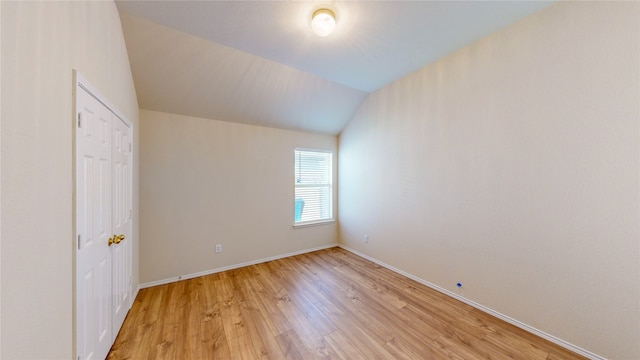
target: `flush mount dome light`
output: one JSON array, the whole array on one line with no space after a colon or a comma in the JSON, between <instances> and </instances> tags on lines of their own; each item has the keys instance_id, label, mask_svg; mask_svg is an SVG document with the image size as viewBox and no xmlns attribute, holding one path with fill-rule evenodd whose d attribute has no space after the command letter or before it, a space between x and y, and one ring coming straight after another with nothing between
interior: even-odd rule
<instances>
[{"instance_id":1,"label":"flush mount dome light","mask_svg":"<svg viewBox=\"0 0 640 360\"><path fill-rule=\"evenodd\" d=\"M319 36L324 37L330 35L334 31L336 23L335 18L334 12L326 8L322 8L317 10L313 13L311 23L311 27L314 33Z\"/></svg>"}]
</instances>

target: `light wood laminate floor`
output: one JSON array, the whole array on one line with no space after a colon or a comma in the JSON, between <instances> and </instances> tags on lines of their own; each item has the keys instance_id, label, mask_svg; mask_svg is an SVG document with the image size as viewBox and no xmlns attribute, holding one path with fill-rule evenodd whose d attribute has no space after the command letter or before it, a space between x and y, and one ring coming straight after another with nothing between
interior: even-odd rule
<instances>
[{"instance_id":1,"label":"light wood laminate floor","mask_svg":"<svg viewBox=\"0 0 640 360\"><path fill-rule=\"evenodd\" d=\"M141 290L107 359L420 359L584 359L579 356L500 320L340 248L333 248Z\"/></svg>"}]
</instances>

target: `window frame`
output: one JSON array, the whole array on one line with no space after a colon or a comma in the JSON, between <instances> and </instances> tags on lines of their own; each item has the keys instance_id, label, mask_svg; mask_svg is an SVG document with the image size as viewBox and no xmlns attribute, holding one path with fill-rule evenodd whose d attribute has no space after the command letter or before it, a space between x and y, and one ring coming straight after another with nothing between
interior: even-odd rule
<instances>
[{"instance_id":1,"label":"window frame","mask_svg":"<svg viewBox=\"0 0 640 360\"><path fill-rule=\"evenodd\" d=\"M334 203L335 205L334 192L334 159L335 151L333 150L308 148L296 147L293 152L293 162L294 170L293 168L294 186L293 202L294 210L294 217L293 228L299 228L333 223L335 222L334 213ZM295 205L297 188L299 187L295 178L297 162L296 161L296 152L308 152L329 154L331 163L328 169L329 173L328 175L329 183L325 185L315 185L299 186L302 187L327 187L329 192L328 203L329 201L328 209L330 217L305 221L295 221Z\"/></svg>"}]
</instances>

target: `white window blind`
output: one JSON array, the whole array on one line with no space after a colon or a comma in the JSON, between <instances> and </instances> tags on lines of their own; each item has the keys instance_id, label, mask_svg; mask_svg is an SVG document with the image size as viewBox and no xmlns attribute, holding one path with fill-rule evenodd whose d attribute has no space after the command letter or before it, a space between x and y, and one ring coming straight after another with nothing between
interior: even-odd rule
<instances>
[{"instance_id":1,"label":"white window blind","mask_svg":"<svg viewBox=\"0 0 640 360\"><path fill-rule=\"evenodd\" d=\"M294 149L295 159L295 187L294 224L319 222L321 221L332 220L332 153L325 151L308 150Z\"/></svg>"}]
</instances>

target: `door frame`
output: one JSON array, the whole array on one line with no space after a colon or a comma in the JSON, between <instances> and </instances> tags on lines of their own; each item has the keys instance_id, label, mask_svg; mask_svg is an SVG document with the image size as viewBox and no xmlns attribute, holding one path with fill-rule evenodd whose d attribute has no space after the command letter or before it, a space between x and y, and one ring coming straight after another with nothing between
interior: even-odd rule
<instances>
[{"instance_id":1,"label":"door frame","mask_svg":"<svg viewBox=\"0 0 640 360\"><path fill-rule=\"evenodd\" d=\"M73 316L72 320L73 336L72 342L73 350L73 359L78 359L78 318L77 313L78 309L77 304L77 253L78 247L77 216L77 209L76 205L78 188L76 183L77 161L77 147L76 143L77 139L78 124L77 111L78 107L77 100L77 92L79 88L83 89L101 103L119 119L125 123L130 129L131 141L130 163L131 165L130 178L131 185L130 200L132 211L132 220L133 218L134 193L133 178L133 149L135 148L134 137L134 125L95 87L76 69L72 69L72 114L71 118L72 136L72 172L71 176L72 180L72 232L73 236L71 241L72 253L72 296ZM130 225L131 242L130 243L131 251L130 273L133 278L133 219ZM134 301L133 296L138 293L133 288L133 281L130 282L129 289L129 301L128 308L130 309Z\"/></svg>"}]
</instances>

